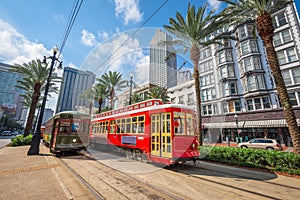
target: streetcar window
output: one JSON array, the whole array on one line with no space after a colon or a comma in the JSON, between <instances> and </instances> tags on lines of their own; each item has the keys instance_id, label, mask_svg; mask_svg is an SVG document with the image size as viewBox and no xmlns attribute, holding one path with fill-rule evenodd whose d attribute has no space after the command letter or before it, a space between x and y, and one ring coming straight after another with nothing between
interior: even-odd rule
<instances>
[{"instance_id":1,"label":"streetcar window","mask_svg":"<svg viewBox=\"0 0 300 200\"><path fill-rule=\"evenodd\" d=\"M115 133L115 122L116 121L112 120L110 122L110 132L111 134Z\"/></svg>"},{"instance_id":2,"label":"streetcar window","mask_svg":"<svg viewBox=\"0 0 300 200\"><path fill-rule=\"evenodd\" d=\"M126 128L125 132L127 133L131 133L131 118L126 118Z\"/></svg>"},{"instance_id":3,"label":"streetcar window","mask_svg":"<svg viewBox=\"0 0 300 200\"><path fill-rule=\"evenodd\" d=\"M174 134L179 135L185 135L185 113L181 112L174 112L174 119L173 124L174 130Z\"/></svg>"},{"instance_id":4,"label":"streetcar window","mask_svg":"<svg viewBox=\"0 0 300 200\"><path fill-rule=\"evenodd\" d=\"M187 113L186 115L187 131L187 135L193 135L195 134L195 130L194 126L195 127L194 123L194 119L192 114Z\"/></svg>"},{"instance_id":5,"label":"streetcar window","mask_svg":"<svg viewBox=\"0 0 300 200\"><path fill-rule=\"evenodd\" d=\"M63 127L60 127L60 133L63 134L68 134L69 132L69 127L65 126L61 126Z\"/></svg>"}]
</instances>

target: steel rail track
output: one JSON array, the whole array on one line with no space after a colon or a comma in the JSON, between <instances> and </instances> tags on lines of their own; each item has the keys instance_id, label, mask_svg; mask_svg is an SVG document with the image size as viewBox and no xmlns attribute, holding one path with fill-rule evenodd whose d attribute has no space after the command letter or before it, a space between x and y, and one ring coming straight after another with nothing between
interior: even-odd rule
<instances>
[{"instance_id":1,"label":"steel rail track","mask_svg":"<svg viewBox=\"0 0 300 200\"><path fill-rule=\"evenodd\" d=\"M95 198L102 200L106 199L91 185L81 176L67 164L64 160L60 159L59 159L63 166L65 166L79 181L84 184L89 191L95 196Z\"/></svg>"},{"instance_id":2,"label":"steel rail track","mask_svg":"<svg viewBox=\"0 0 300 200\"><path fill-rule=\"evenodd\" d=\"M183 198L179 197L174 194L172 194L172 193L161 189L153 185L146 182L142 181L135 177L118 170L118 172L135 180L136 181L149 187L166 195L172 198L172 199L179 200L183 200ZM95 158L91 157L90 156L88 153L84 153L81 155L83 155L88 158L91 159L96 160ZM107 167L113 170L115 170L115 169L109 166L105 165Z\"/></svg>"},{"instance_id":3,"label":"steel rail track","mask_svg":"<svg viewBox=\"0 0 300 200\"><path fill-rule=\"evenodd\" d=\"M140 180L137 178L119 170L117 170L100 162L97 162L97 161L97 159L96 159L87 152L83 151L81 151L80 153L79 151L79 156L81 156L90 160L94 160L95 161L100 165L102 165L108 168L108 169L113 170L119 173L132 179L142 185L144 185L159 193L163 194L171 199L177 200L181 200L185 199L184 197L180 197L177 195L170 192L157 187L151 184L144 181ZM102 194L97 191L93 186L71 167L62 159L60 159L60 160L64 166L68 168L78 179L80 181L87 187L87 189L93 193L96 198L101 199L105 199ZM116 192L122 194L124 193L120 192L117 188L102 180L101 181L107 185Z\"/></svg>"}]
</instances>

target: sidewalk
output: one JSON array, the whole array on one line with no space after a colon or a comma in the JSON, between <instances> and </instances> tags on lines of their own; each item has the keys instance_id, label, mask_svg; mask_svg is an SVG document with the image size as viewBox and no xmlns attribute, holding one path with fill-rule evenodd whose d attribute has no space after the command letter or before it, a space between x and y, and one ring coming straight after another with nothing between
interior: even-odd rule
<instances>
[{"instance_id":1,"label":"sidewalk","mask_svg":"<svg viewBox=\"0 0 300 200\"><path fill-rule=\"evenodd\" d=\"M26 156L30 146L10 147L5 147L0 149L0 185L1 191L0 196L0 200L14 199L17 200L40 200L55 199L59 200L68 199L73 199L78 200L95 199L94 195L87 190L86 188L70 171L60 164L59 160L54 155L49 153L49 149L42 145L40 147L40 155Z\"/></svg>"}]
</instances>

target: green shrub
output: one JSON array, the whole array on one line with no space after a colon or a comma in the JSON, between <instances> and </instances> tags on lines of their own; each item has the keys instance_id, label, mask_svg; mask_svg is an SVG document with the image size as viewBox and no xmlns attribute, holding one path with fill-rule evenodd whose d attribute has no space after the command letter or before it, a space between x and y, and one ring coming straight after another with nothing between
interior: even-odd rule
<instances>
[{"instance_id":1,"label":"green shrub","mask_svg":"<svg viewBox=\"0 0 300 200\"><path fill-rule=\"evenodd\" d=\"M31 133L30 135L29 135L25 137L23 135L19 135L13 138L11 138L11 141L10 146L19 146L30 145L31 141L32 141L32 137L33 137Z\"/></svg>"},{"instance_id":2,"label":"green shrub","mask_svg":"<svg viewBox=\"0 0 300 200\"><path fill-rule=\"evenodd\" d=\"M289 152L275 151L270 151L259 149L251 149L246 148L246 149L230 147L210 146L202 146L199 148L202 160L208 160L225 163L242 166L256 168L268 169L274 171L283 172L291 174L300 175L300 156L294 153Z\"/></svg>"}]
</instances>

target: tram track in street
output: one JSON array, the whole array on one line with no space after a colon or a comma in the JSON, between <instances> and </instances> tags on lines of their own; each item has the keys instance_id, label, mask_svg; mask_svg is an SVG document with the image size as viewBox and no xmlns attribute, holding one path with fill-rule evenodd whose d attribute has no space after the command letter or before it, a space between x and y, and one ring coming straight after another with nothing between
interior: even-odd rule
<instances>
[{"instance_id":1,"label":"tram track in street","mask_svg":"<svg viewBox=\"0 0 300 200\"><path fill-rule=\"evenodd\" d=\"M222 174L222 176L226 177L226 176L231 178L237 181L247 180L260 181L261 184L268 184L281 189L283 191L287 189L297 191L298 191L300 195L300 187L296 187L288 185L277 183L271 182L267 180L263 180L263 178L249 178L249 176L246 176L241 174L237 175L232 173L228 173L224 171L221 172L220 170L209 169L202 167L198 165L190 164L186 164L181 167L169 167L168 169L175 172L181 173L193 178L212 183L226 187L248 193L248 194L255 195L259 198L273 199L278 200L283 198L280 198L276 197L276 194L272 195L267 195L262 192L257 192L250 189L244 188L241 186L235 186L231 184L226 184L228 183L213 180L210 178L206 178L197 174L193 174L193 171L189 171L183 170L187 167L198 170L198 169L211 171L215 174ZM269 172L265 172L263 173L267 173Z\"/></svg>"},{"instance_id":2,"label":"tram track in street","mask_svg":"<svg viewBox=\"0 0 300 200\"><path fill-rule=\"evenodd\" d=\"M104 152L98 155L97 152L90 151L82 155L60 157L66 163L66 167L70 168L75 172L74 174L90 188L95 192L98 199L173 199L204 199L279 199L287 199L284 194L287 193L291 199L295 199L300 193L300 188L290 183L288 178L269 173L252 172L259 177L252 177L251 172L252 171L241 173L242 169L219 165L220 169L207 166L214 165L201 161L200 164L194 165L192 163L181 165L183 167L169 167L165 168L133 159L127 159L129 157L112 154L103 156ZM128 163L133 166L143 168L143 170L136 168L133 170L123 169ZM144 170L151 165L156 170L150 171ZM120 165L121 169L116 169L114 165Z\"/></svg>"},{"instance_id":3,"label":"tram track in street","mask_svg":"<svg viewBox=\"0 0 300 200\"><path fill-rule=\"evenodd\" d=\"M99 162L94 158L87 154L80 154L82 155L70 156L65 156L60 158L62 164L70 170L94 195L98 199L130 199L134 198L143 199L172 199L179 200L186 199L185 196L178 196L178 194L173 194L172 192L164 190L153 185L149 183L142 181L135 177L125 173L112 168ZM82 167L84 168L85 172L78 170ZM76 162L69 162L73 160L76 160Z\"/></svg>"}]
</instances>

